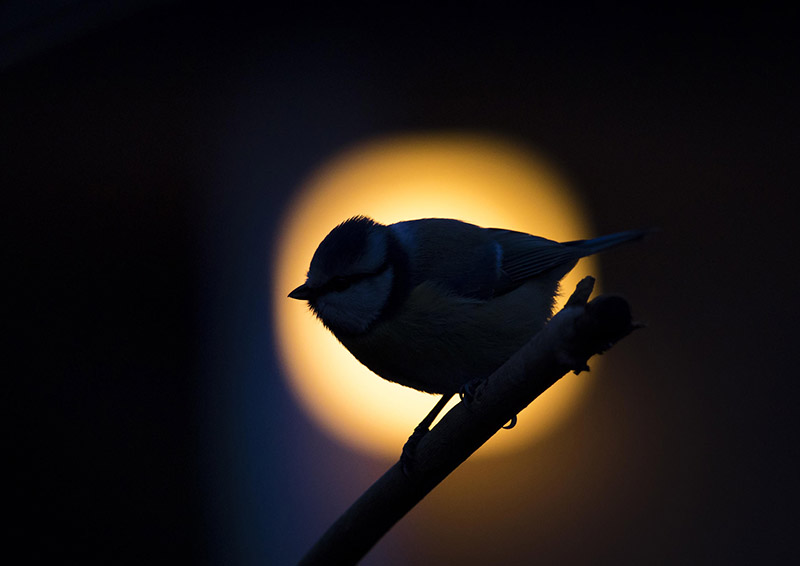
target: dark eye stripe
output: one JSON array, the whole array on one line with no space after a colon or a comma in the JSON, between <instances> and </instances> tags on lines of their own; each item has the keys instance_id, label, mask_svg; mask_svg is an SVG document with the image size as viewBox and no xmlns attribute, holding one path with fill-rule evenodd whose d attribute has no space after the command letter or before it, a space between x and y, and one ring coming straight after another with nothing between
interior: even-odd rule
<instances>
[{"instance_id":1,"label":"dark eye stripe","mask_svg":"<svg viewBox=\"0 0 800 566\"><path fill-rule=\"evenodd\" d=\"M340 292L345 290L354 284L364 279L382 274L389 266L389 262L384 262L384 264L377 270L373 272L363 273L344 276L335 276L318 289L319 294L323 294L327 292Z\"/></svg>"},{"instance_id":2,"label":"dark eye stripe","mask_svg":"<svg viewBox=\"0 0 800 566\"><path fill-rule=\"evenodd\" d=\"M355 282L352 277L336 277L331 280L327 285L331 290L339 292L344 290L351 286Z\"/></svg>"}]
</instances>

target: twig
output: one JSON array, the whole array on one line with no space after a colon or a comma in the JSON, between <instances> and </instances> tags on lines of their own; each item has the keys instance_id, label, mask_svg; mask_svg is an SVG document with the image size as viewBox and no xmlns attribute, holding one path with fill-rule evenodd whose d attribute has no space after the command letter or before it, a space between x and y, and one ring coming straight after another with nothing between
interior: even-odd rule
<instances>
[{"instance_id":1,"label":"twig","mask_svg":"<svg viewBox=\"0 0 800 566\"><path fill-rule=\"evenodd\" d=\"M430 432L421 439L415 449L413 473L405 475L399 462L393 466L380 478L334 523L301 560L302 565L356 564L388 530L477 449L543 392L569 371L578 373L589 369L586 363L592 355L603 352L640 325L632 323L628 302L617 296L603 295L587 303L594 284L593 277L586 277L578 285L565 306L537 335L478 387L468 405L462 402L453 407Z\"/></svg>"}]
</instances>

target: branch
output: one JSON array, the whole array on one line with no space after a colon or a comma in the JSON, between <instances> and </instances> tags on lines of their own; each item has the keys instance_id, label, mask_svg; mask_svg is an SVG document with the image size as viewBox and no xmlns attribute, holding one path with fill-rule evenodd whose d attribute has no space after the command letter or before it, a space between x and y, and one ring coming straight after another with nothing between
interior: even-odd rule
<instances>
[{"instance_id":1,"label":"branch","mask_svg":"<svg viewBox=\"0 0 800 566\"><path fill-rule=\"evenodd\" d=\"M603 295L587 303L594 284L593 277L586 277L578 285L565 306L543 329L477 388L469 406L462 402L453 407L429 433L422 437L415 449L413 472L407 476L398 461L381 477L334 523L301 560L301 565L324 564L356 564L389 529L486 441L548 388L569 371L578 373L589 369L586 363L590 357L605 350L640 326L632 322L628 302L617 296Z\"/></svg>"}]
</instances>

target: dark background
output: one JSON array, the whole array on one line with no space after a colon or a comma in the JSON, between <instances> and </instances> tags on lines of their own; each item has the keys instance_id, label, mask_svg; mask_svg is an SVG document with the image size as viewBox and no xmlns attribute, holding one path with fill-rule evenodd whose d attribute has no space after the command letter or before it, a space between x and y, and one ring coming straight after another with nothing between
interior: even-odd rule
<instances>
[{"instance_id":1,"label":"dark background","mask_svg":"<svg viewBox=\"0 0 800 566\"><path fill-rule=\"evenodd\" d=\"M338 446L302 416L283 385L271 343L269 257L282 207L311 171L339 151L375 136L422 131L463 131L499 135L546 153L582 194L599 234L636 225L661 228L640 250L604 262L605 289L622 291L649 326L608 354L609 378L593 391L583 414L529 453L495 463L467 463L482 482L451 478L374 550L369 563L652 563L780 563L797 556L798 377L793 356L800 302L795 294L798 97L797 47L789 15L765 12L568 11L503 14L445 12L377 14L369 21L332 13L327 22L301 14L256 13L235 4L201 10L192 3L130 1L111 9L94 2L7 3L3 6L0 81L0 183L3 193L7 291L3 300L9 357L5 374L13 506L11 537L31 562L48 558L66 562L293 563L324 529L388 465ZM516 479L525 509L509 509L505 524L487 524L470 501L513 470L536 470L548 498L521 495L530 485Z\"/></svg>"}]
</instances>

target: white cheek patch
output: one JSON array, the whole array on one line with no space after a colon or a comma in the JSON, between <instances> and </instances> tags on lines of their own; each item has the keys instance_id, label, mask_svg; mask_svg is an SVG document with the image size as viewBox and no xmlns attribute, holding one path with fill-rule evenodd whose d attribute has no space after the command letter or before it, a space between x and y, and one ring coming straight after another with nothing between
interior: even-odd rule
<instances>
[{"instance_id":1,"label":"white cheek patch","mask_svg":"<svg viewBox=\"0 0 800 566\"><path fill-rule=\"evenodd\" d=\"M391 267L377 276L364 279L341 292L331 292L319 298L315 305L316 310L319 316L326 325L330 326L332 330L355 334L364 332L377 319L388 299L392 287L393 271Z\"/></svg>"}]
</instances>

